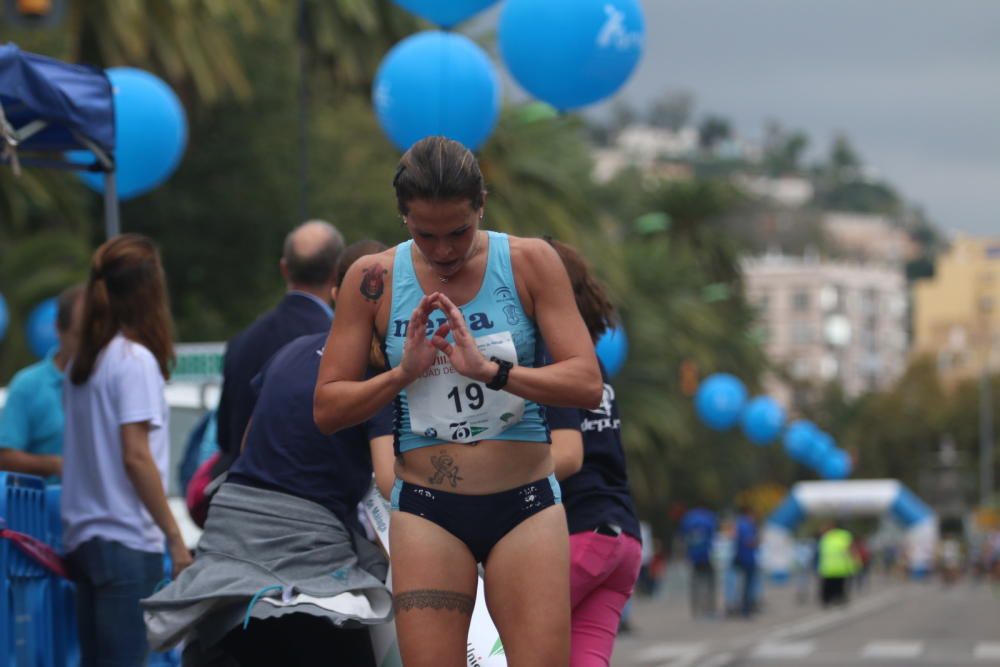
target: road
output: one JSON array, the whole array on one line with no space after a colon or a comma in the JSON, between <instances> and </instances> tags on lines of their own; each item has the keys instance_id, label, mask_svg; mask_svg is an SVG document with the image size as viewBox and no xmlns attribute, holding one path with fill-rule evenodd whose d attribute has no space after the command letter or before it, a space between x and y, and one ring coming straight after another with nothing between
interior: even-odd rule
<instances>
[{"instance_id":1,"label":"road","mask_svg":"<svg viewBox=\"0 0 1000 667\"><path fill-rule=\"evenodd\" d=\"M866 591L854 595L849 606L829 611L821 610L814 601L799 602L791 585L765 587L763 611L751 619L718 619L693 621L688 614L682 582L676 579L659 598L636 600L631 620L632 632L618 637L612 666L616 667L840 667L870 665L936 667L967 666L1000 667L1000 585L962 581L946 588L934 580L920 584L876 579Z\"/></svg>"}]
</instances>

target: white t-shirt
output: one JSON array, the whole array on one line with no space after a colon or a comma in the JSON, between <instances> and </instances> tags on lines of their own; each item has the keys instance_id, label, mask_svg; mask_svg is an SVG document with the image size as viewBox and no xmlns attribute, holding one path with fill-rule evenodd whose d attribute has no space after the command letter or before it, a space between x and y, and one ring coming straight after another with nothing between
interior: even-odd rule
<instances>
[{"instance_id":1,"label":"white t-shirt","mask_svg":"<svg viewBox=\"0 0 1000 667\"><path fill-rule=\"evenodd\" d=\"M154 355L142 344L129 340L119 333L100 354L90 378L82 385L73 384L67 369L63 395L65 418L61 512L64 528L64 547L68 553L94 537L117 542L131 549L157 553L164 552L164 536L144 506L125 471L120 425L150 421L149 446L165 489L167 485L169 450L168 423L169 412L164 393L165 383Z\"/></svg>"}]
</instances>

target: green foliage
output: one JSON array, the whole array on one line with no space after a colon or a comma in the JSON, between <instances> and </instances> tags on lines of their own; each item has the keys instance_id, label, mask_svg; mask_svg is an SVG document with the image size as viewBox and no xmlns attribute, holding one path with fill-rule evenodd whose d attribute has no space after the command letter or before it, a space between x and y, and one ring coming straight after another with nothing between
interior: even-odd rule
<instances>
[{"instance_id":1,"label":"green foliage","mask_svg":"<svg viewBox=\"0 0 1000 667\"><path fill-rule=\"evenodd\" d=\"M44 230L49 230L63 226L78 231L87 228L88 216L85 203L87 199L83 187L76 179L65 172L29 169L23 169L20 176L15 176L12 170L5 165L0 170L0 241L11 242L20 237Z\"/></svg>"},{"instance_id":2,"label":"green foliage","mask_svg":"<svg viewBox=\"0 0 1000 667\"><path fill-rule=\"evenodd\" d=\"M24 325L31 310L43 300L56 295L71 284L84 282L89 269L90 245L85 237L61 231L44 231L14 240L6 239L0 246L0 286L10 310L10 321L6 336L0 343L0 384L4 384L20 367L33 360L24 335Z\"/></svg>"},{"instance_id":3,"label":"green foliage","mask_svg":"<svg viewBox=\"0 0 1000 667\"><path fill-rule=\"evenodd\" d=\"M525 235L549 234L569 243L579 244L583 233L593 228L595 221L590 194L591 162L580 119L568 116L541 118L526 123L516 109L506 109L491 140L485 145L480 156L480 162L489 192L487 207L488 225L493 229Z\"/></svg>"},{"instance_id":4,"label":"green foliage","mask_svg":"<svg viewBox=\"0 0 1000 667\"><path fill-rule=\"evenodd\" d=\"M417 30L419 22L413 15L401 9L391 0L307 0L303 3L304 13L297 27L316 86L332 87L341 91L367 98L378 66L385 53L397 42Z\"/></svg>"},{"instance_id":5,"label":"green foliage","mask_svg":"<svg viewBox=\"0 0 1000 667\"><path fill-rule=\"evenodd\" d=\"M854 180L846 182L836 182L816 193L816 203L819 207L827 210L848 211L862 213L882 214L892 216L900 212L902 204L899 196L892 187L884 183Z\"/></svg>"},{"instance_id":6,"label":"green foliage","mask_svg":"<svg viewBox=\"0 0 1000 667\"><path fill-rule=\"evenodd\" d=\"M809 142L808 136L804 132L787 130L777 123L772 121L767 124L765 142L765 153L762 165L763 171L767 174L773 176L782 176L796 174L801 171L801 160Z\"/></svg>"},{"instance_id":7,"label":"green foliage","mask_svg":"<svg viewBox=\"0 0 1000 667\"><path fill-rule=\"evenodd\" d=\"M674 131L678 131L690 122L695 104L694 96L690 91L682 90L668 90L652 101L647 112L647 121L649 125Z\"/></svg>"},{"instance_id":8,"label":"green foliage","mask_svg":"<svg viewBox=\"0 0 1000 667\"><path fill-rule=\"evenodd\" d=\"M727 119L716 115L708 115L703 120L699 127L699 145L704 150L711 150L720 142L731 138L732 134L732 129Z\"/></svg>"},{"instance_id":9,"label":"green foliage","mask_svg":"<svg viewBox=\"0 0 1000 667\"><path fill-rule=\"evenodd\" d=\"M897 478L919 494L922 490L921 483L922 475L935 461L941 442L952 438L961 454L960 460L969 461L970 468L964 472L974 478L978 475L980 386L978 378L969 379L949 388L942 383L932 358L922 357L914 360L899 380L886 390L849 399L834 385L818 388L795 387L800 412L820 425L837 439L839 445L852 453L856 461L854 478ZM992 377L994 429L1000 416L1000 375ZM974 500L970 486L967 500Z\"/></svg>"},{"instance_id":10,"label":"green foliage","mask_svg":"<svg viewBox=\"0 0 1000 667\"><path fill-rule=\"evenodd\" d=\"M751 335L753 314L744 300L739 264L740 248L725 231L723 220L743 203L729 184L719 181L649 184L625 174L598 192L606 218L613 221L589 249L589 256L597 260L616 297L630 342L629 360L614 384L625 423L623 434L628 454L633 493L643 515L664 518L669 499L723 505L731 502L736 492L758 482L774 464L771 453L752 447L738 433L716 434L697 423L691 398L681 391L679 371L683 361L695 361L703 376L720 371L733 372L754 387L765 365L762 351ZM625 221L659 211L671 221L668 227L636 226Z\"/></svg>"}]
</instances>

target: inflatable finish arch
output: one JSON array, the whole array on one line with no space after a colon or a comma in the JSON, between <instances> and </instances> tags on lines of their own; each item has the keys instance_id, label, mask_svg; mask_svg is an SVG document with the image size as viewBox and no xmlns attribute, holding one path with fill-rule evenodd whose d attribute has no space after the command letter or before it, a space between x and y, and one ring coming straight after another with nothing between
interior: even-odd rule
<instances>
[{"instance_id":1,"label":"inflatable finish arch","mask_svg":"<svg viewBox=\"0 0 1000 667\"><path fill-rule=\"evenodd\" d=\"M768 519L763 532L762 561L764 569L774 577L780 579L786 577L792 568L794 557L794 530L806 516L829 516L838 517L879 515L889 511L905 529L905 553L911 574L919 576L927 573L931 569L938 536L937 519L933 511L897 480L878 480L814 481L797 483L789 494Z\"/></svg>"}]
</instances>

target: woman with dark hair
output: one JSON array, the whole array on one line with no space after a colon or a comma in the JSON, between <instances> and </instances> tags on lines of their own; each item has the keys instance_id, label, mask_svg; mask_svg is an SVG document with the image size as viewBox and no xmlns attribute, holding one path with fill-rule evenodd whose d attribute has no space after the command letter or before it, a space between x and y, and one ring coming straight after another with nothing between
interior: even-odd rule
<instances>
[{"instance_id":1,"label":"woman with dark hair","mask_svg":"<svg viewBox=\"0 0 1000 667\"><path fill-rule=\"evenodd\" d=\"M601 405L593 410L548 407L548 418L552 433L555 473L561 484L570 533L572 630L571 651L573 667L605 667L609 665L623 609L632 593L641 565L641 533L629 489L620 431L621 423L614 390L602 365L604 387ZM584 258L572 247L557 241L550 241L567 269L579 309L594 344L615 320L614 308L600 283L592 273Z\"/></svg>"},{"instance_id":2,"label":"woman with dark hair","mask_svg":"<svg viewBox=\"0 0 1000 667\"><path fill-rule=\"evenodd\" d=\"M148 651L139 600L151 594L163 572L164 539L176 574L192 561L166 500L169 449L168 414L164 388L173 354L167 292L159 254L151 239L128 233L105 242L93 255L84 301L80 344L70 367L63 397L66 421L61 509L64 528L63 540L77 588L78 622L82 665L143 665Z\"/></svg>"},{"instance_id":3,"label":"woman with dark hair","mask_svg":"<svg viewBox=\"0 0 1000 667\"><path fill-rule=\"evenodd\" d=\"M567 527L554 476L548 430L540 403L590 407L598 405L602 387L593 347L575 304L567 275L552 248L541 239L524 239L481 230L486 193L480 168L468 148L442 137L429 137L414 144L401 159L394 181L398 208L412 240L353 264L345 277L315 390L314 415L320 429L329 433L367 419L383 406L394 403L396 457L390 534L396 628L403 661L408 667L465 665L468 633L477 587L477 562L484 565L486 600L511 667L558 667L569 663L569 592ZM373 332L382 341L390 370L371 379L363 374ZM536 364L536 338L543 335L554 362L543 367Z\"/></svg>"}]
</instances>

